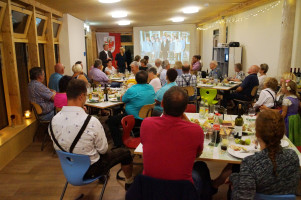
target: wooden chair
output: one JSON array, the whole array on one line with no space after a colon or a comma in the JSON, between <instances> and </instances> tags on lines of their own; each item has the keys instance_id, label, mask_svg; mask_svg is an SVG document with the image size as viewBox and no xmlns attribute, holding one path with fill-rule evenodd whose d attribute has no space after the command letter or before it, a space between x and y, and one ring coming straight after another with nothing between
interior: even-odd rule
<instances>
[{"instance_id":1,"label":"wooden chair","mask_svg":"<svg viewBox=\"0 0 301 200\"><path fill-rule=\"evenodd\" d=\"M145 105L140 109L139 113L139 117L143 119L147 117L151 117L152 115L153 110L155 105L155 103L151 104Z\"/></svg>"},{"instance_id":2,"label":"wooden chair","mask_svg":"<svg viewBox=\"0 0 301 200\"><path fill-rule=\"evenodd\" d=\"M192 103L196 105L197 108L197 97L194 95L196 95L195 90L195 88L191 86L187 86L185 87L181 87L188 93L186 94L190 97L195 96L195 99L194 100L190 100L189 103Z\"/></svg>"},{"instance_id":3,"label":"wooden chair","mask_svg":"<svg viewBox=\"0 0 301 200\"><path fill-rule=\"evenodd\" d=\"M258 86L254 86L251 92L251 100L247 101L236 99L234 99L234 101L237 107L238 104L242 104L242 108L244 113L245 113L248 111L249 107L251 107L253 102L254 102L255 97L256 99L256 95L258 90Z\"/></svg>"},{"instance_id":4,"label":"wooden chair","mask_svg":"<svg viewBox=\"0 0 301 200\"><path fill-rule=\"evenodd\" d=\"M42 108L37 104L33 102L31 102L32 107L33 111L38 123L38 127L35 134L33 138L33 142L34 141L36 136L37 136L38 133L40 128L44 128L45 129L44 132L44 137L42 141L41 151L43 151L48 134L48 126L50 122L50 121L45 120L41 120L40 116L42 113Z\"/></svg>"}]
</instances>

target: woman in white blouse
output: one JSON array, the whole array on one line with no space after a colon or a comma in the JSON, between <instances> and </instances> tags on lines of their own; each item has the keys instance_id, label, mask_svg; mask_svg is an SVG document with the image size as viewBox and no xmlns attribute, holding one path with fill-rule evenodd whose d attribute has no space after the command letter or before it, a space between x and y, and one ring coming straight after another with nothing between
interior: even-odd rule
<instances>
[{"instance_id":1,"label":"woman in white blouse","mask_svg":"<svg viewBox=\"0 0 301 200\"><path fill-rule=\"evenodd\" d=\"M262 107L260 106L265 106L269 108L274 108L276 104L276 92L278 88L278 81L274 78L267 78L264 84L264 88L261 92L259 96L259 98L257 102L255 103L254 108L256 109Z\"/></svg>"},{"instance_id":2,"label":"woman in white blouse","mask_svg":"<svg viewBox=\"0 0 301 200\"><path fill-rule=\"evenodd\" d=\"M107 64L107 67L105 69L105 73L108 75L117 74L117 70L112 66L112 60L109 60Z\"/></svg>"},{"instance_id":3,"label":"woman in white blouse","mask_svg":"<svg viewBox=\"0 0 301 200\"><path fill-rule=\"evenodd\" d=\"M268 72L269 67L268 65L264 63L265 64L261 64L260 66L259 73L260 74L258 78L259 82L258 90L257 94L259 95L261 91L264 87L264 84L265 80L267 77L266 73Z\"/></svg>"}]
</instances>

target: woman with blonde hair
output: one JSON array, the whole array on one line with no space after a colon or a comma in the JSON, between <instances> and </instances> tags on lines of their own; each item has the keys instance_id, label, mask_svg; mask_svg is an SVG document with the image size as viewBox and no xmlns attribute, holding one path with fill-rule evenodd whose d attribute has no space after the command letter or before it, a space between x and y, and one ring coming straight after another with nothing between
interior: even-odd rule
<instances>
[{"instance_id":1,"label":"woman with blonde hair","mask_svg":"<svg viewBox=\"0 0 301 200\"><path fill-rule=\"evenodd\" d=\"M125 49L122 47L120 47L120 53L117 54L115 58L115 66L117 66L118 72L123 73L124 73L126 68L127 68L127 64L126 60Z\"/></svg>"},{"instance_id":2,"label":"woman with blonde hair","mask_svg":"<svg viewBox=\"0 0 301 200\"><path fill-rule=\"evenodd\" d=\"M174 65L174 70L175 68L178 73L178 76L181 76L183 74L182 69L183 64L182 63L181 61L176 61Z\"/></svg>"},{"instance_id":3,"label":"woman with blonde hair","mask_svg":"<svg viewBox=\"0 0 301 200\"><path fill-rule=\"evenodd\" d=\"M257 102L255 103L254 108L256 109L262 106L265 106L269 108L276 108L276 92L278 88L278 83L277 79L273 78L267 78L264 84L264 88L261 92L259 96L259 98Z\"/></svg>"},{"instance_id":4,"label":"woman with blonde hair","mask_svg":"<svg viewBox=\"0 0 301 200\"><path fill-rule=\"evenodd\" d=\"M72 66L72 70L74 74L73 74L72 78L75 79L79 79L84 80L88 85L88 81L87 79L84 75L83 73L83 69L81 65L80 64L76 64Z\"/></svg>"}]
</instances>

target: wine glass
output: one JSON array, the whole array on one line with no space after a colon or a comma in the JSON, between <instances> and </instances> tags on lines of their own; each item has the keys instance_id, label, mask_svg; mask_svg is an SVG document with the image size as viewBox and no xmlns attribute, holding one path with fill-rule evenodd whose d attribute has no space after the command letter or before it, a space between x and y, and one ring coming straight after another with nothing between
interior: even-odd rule
<instances>
[{"instance_id":1,"label":"wine glass","mask_svg":"<svg viewBox=\"0 0 301 200\"><path fill-rule=\"evenodd\" d=\"M255 108L252 107L248 109L248 114L250 117L254 117L256 113Z\"/></svg>"}]
</instances>

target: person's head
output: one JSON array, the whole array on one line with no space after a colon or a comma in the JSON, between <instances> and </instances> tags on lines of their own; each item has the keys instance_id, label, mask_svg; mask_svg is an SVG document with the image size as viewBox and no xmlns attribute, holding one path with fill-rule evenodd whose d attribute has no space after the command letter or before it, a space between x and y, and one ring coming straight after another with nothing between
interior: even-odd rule
<instances>
[{"instance_id":1,"label":"person's head","mask_svg":"<svg viewBox=\"0 0 301 200\"><path fill-rule=\"evenodd\" d=\"M32 67L34 68L30 69L30 79L32 80L36 80L40 82L43 82L45 79L45 74L43 69L39 67Z\"/></svg>"},{"instance_id":2,"label":"person's head","mask_svg":"<svg viewBox=\"0 0 301 200\"><path fill-rule=\"evenodd\" d=\"M182 67L182 71L184 74L188 74L190 70L190 65L188 64L184 64Z\"/></svg>"},{"instance_id":3,"label":"person's head","mask_svg":"<svg viewBox=\"0 0 301 200\"><path fill-rule=\"evenodd\" d=\"M170 64L168 60L164 60L162 63L162 67L163 69L167 69L167 71L170 67Z\"/></svg>"},{"instance_id":4,"label":"person's head","mask_svg":"<svg viewBox=\"0 0 301 200\"><path fill-rule=\"evenodd\" d=\"M149 61L149 56L144 56L143 60L144 59L145 59L147 64Z\"/></svg>"},{"instance_id":5,"label":"person's head","mask_svg":"<svg viewBox=\"0 0 301 200\"><path fill-rule=\"evenodd\" d=\"M120 53L124 54L125 53L125 49L122 47L120 47Z\"/></svg>"},{"instance_id":6,"label":"person's head","mask_svg":"<svg viewBox=\"0 0 301 200\"><path fill-rule=\"evenodd\" d=\"M64 74L64 69L66 68L62 65L64 64L58 63L53 67L55 68L55 72L60 74Z\"/></svg>"},{"instance_id":7,"label":"person's head","mask_svg":"<svg viewBox=\"0 0 301 200\"><path fill-rule=\"evenodd\" d=\"M80 64L82 67L83 69L83 66L82 61L78 61L74 64Z\"/></svg>"},{"instance_id":8,"label":"person's head","mask_svg":"<svg viewBox=\"0 0 301 200\"><path fill-rule=\"evenodd\" d=\"M86 101L87 89L87 87L86 82L80 79L71 79L73 80L69 81L66 92L68 101L68 106L72 104L73 105L81 107L83 107Z\"/></svg>"},{"instance_id":9,"label":"person's head","mask_svg":"<svg viewBox=\"0 0 301 200\"><path fill-rule=\"evenodd\" d=\"M264 83L264 87L267 88L269 88L276 92L277 92L278 88L278 82L276 78L270 78L272 77L268 78L267 78Z\"/></svg>"},{"instance_id":10,"label":"person's head","mask_svg":"<svg viewBox=\"0 0 301 200\"><path fill-rule=\"evenodd\" d=\"M170 82L170 83L175 81L178 75L177 71L173 68L171 68L167 70L166 76L166 80Z\"/></svg>"},{"instance_id":11,"label":"person's head","mask_svg":"<svg viewBox=\"0 0 301 200\"><path fill-rule=\"evenodd\" d=\"M155 62L155 66L159 68L161 66L162 62L160 59L156 59Z\"/></svg>"},{"instance_id":12,"label":"person's head","mask_svg":"<svg viewBox=\"0 0 301 200\"><path fill-rule=\"evenodd\" d=\"M150 80L154 79L157 75L157 69L154 67L152 67L148 69L148 76Z\"/></svg>"},{"instance_id":13,"label":"person's head","mask_svg":"<svg viewBox=\"0 0 301 200\"><path fill-rule=\"evenodd\" d=\"M182 69L183 64L182 63L181 61L176 61L174 65L174 68L177 69Z\"/></svg>"},{"instance_id":14,"label":"person's head","mask_svg":"<svg viewBox=\"0 0 301 200\"><path fill-rule=\"evenodd\" d=\"M188 98L187 92L184 91L181 87L177 86L174 86L170 88L170 89L166 91L163 97L162 104L164 112L164 114L171 115L169 116L179 117L183 114L186 109L188 102L189 99Z\"/></svg>"},{"instance_id":15,"label":"person's head","mask_svg":"<svg viewBox=\"0 0 301 200\"><path fill-rule=\"evenodd\" d=\"M79 64L75 64L74 66L73 64L72 70L74 74L79 73L83 73L83 69L81 65Z\"/></svg>"},{"instance_id":16,"label":"person's head","mask_svg":"<svg viewBox=\"0 0 301 200\"><path fill-rule=\"evenodd\" d=\"M112 66L112 60L110 58L107 63L107 67L111 68Z\"/></svg>"},{"instance_id":17,"label":"person's head","mask_svg":"<svg viewBox=\"0 0 301 200\"><path fill-rule=\"evenodd\" d=\"M139 70L139 65L137 61L133 61L130 65L132 73L135 75L136 75Z\"/></svg>"},{"instance_id":18,"label":"person's head","mask_svg":"<svg viewBox=\"0 0 301 200\"><path fill-rule=\"evenodd\" d=\"M256 65L251 65L253 66L249 67L248 72L248 74L257 74L259 70L259 67Z\"/></svg>"},{"instance_id":19,"label":"person's head","mask_svg":"<svg viewBox=\"0 0 301 200\"><path fill-rule=\"evenodd\" d=\"M235 72L239 72L242 71L242 64L240 63L236 63L235 66Z\"/></svg>"},{"instance_id":20,"label":"person's head","mask_svg":"<svg viewBox=\"0 0 301 200\"><path fill-rule=\"evenodd\" d=\"M139 62L140 62L141 57L138 55L136 55L134 59L134 61Z\"/></svg>"},{"instance_id":21,"label":"person's head","mask_svg":"<svg viewBox=\"0 0 301 200\"><path fill-rule=\"evenodd\" d=\"M67 75L66 75L62 77L59 82L59 92L62 93L66 93L66 92L68 85L69 81L73 80L72 79L72 77Z\"/></svg>"},{"instance_id":22,"label":"person's head","mask_svg":"<svg viewBox=\"0 0 301 200\"><path fill-rule=\"evenodd\" d=\"M276 111L272 110L264 110L258 114L256 121L256 137L258 138L259 142L263 142L265 145L268 151L268 155L272 162L274 175L276 175L276 167L277 169L276 160L276 154L282 150L281 144L281 140L283 137L285 133L285 125L284 120L280 113Z\"/></svg>"},{"instance_id":23,"label":"person's head","mask_svg":"<svg viewBox=\"0 0 301 200\"><path fill-rule=\"evenodd\" d=\"M262 75L267 73L269 68L267 64L263 63L265 64L261 64L260 66L259 73Z\"/></svg>"},{"instance_id":24,"label":"person's head","mask_svg":"<svg viewBox=\"0 0 301 200\"><path fill-rule=\"evenodd\" d=\"M199 55L194 55L192 58L192 60L194 63L200 60L201 58L201 56Z\"/></svg>"},{"instance_id":25,"label":"person's head","mask_svg":"<svg viewBox=\"0 0 301 200\"><path fill-rule=\"evenodd\" d=\"M148 79L148 73L146 71L142 70L140 71L138 71L135 76L135 80L137 81L137 84L146 84Z\"/></svg>"},{"instance_id":26,"label":"person's head","mask_svg":"<svg viewBox=\"0 0 301 200\"><path fill-rule=\"evenodd\" d=\"M218 66L218 65L217 61L213 60L210 62L210 69L213 70Z\"/></svg>"},{"instance_id":27,"label":"person's head","mask_svg":"<svg viewBox=\"0 0 301 200\"><path fill-rule=\"evenodd\" d=\"M104 50L107 51L109 50L109 45L108 44L104 44L103 47Z\"/></svg>"},{"instance_id":28,"label":"person's head","mask_svg":"<svg viewBox=\"0 0 301 200\"><path fill-rule=\"evenodd\" d=\"M144 59L142 59L141 58L140 63L142 67L146 67L147 63L148 62Z\"/></svg>"},{"instance_id":29,"label":"person's head","mask_svg":"<svg viewBox=\"0 0 301 200\"><path fill-rule=\"evenodd\" d=\"M282 85L282 91L284 94L291 95L296 95L298 97L297 85L294 81L290 80L287 80L283 82Z\"/></svg>"},{"instance_id":30,"label":"person's head","mask_svg":"<svg viewBox=\"0 0 301 200\"><path fill-rule=\"evenodd\" d=\"M94 68L101 68L102 66L102 61L100 59L96 59L94 63Z\"/></svg>"},{"instance_id":31,"label":"person's head","mask_svg":"<svg viewBox=\"0 0 301 200\"><path fill-rule=\"evenodd\" d=\"M288 73L284 73L281 78L281 83L285 81L285 80L289 80L296 81L296 77L293 73L287 72Z\"/></svg>"}]
</instances>

